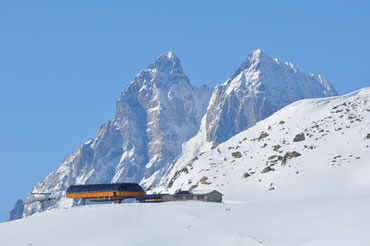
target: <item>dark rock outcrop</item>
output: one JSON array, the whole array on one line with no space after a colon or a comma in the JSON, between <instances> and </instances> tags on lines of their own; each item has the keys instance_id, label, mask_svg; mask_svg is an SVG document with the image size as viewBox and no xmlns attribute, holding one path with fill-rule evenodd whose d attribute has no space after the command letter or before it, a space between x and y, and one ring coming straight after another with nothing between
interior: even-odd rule
<instances>
[{"instance_id":1,"label":"dark rock outcrop","mask_svg":"<svg viewBox=\"0 0 370 246\"><path fill-rule=\"evenodd\" d=\"M241 158L242 156L242 155L238 150L237 152L233 152L232 155L234 158Z\"/></svg>"},{"instance_id":2,"label":"dark rock outcrop","mask_svg":"<svg viewBox=\"0 0 370 246\"><path fill-rule=\"evenodd\" d=\"M305 140L305 136L304 133L299 133L301 134L298 134L294 137L293 142L297 142L304 141Z\"/></svg>"}]
</instances>

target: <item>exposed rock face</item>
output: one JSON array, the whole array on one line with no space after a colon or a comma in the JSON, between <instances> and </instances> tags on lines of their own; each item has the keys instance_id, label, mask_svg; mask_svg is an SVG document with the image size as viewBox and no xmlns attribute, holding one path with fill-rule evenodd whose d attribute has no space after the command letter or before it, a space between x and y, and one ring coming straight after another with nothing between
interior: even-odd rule
<instances>
[{"instance_id":1,"label":"exposed rock face","mask_svg":"<svg viewBox=\"0 0 370 246\"><path fill-rule=\"evenodd\" d=\"M257 122L269 116L273 113L287 105L295 101L306 98L312 98L337 95L332 85L320 75L316 74L306 74L300 71L290 63L283 63L266 55L261 50L257 50L250 55L230 78L223 84L218 86L214 89L206 116L207 134L207 140L213 143L214 146L227 140L236 134L252 126Z\"/></svg>"},{"instance_id":2,"label":"exposed rock face","mask_svg":"<svg viewBox=\"0 0 370 246\"><path fill-rule=\"evenodd\" d=\"M271 171L275 171L275 169L270 166L268 166L262 170L261 173L266 173Z\"/></svg>"},{"instance_id":3,"label":"exposed rock face","mask_svg":"<svg viewBox=\"0 0 370 246\"><path fill-rule=\"evenodd\" d=\"M286 152L284 156L284 158L291 158L300 156L301 154L295 151L291 152Z\"/></svg>"},{"instance_id":4,"label":"exposed rock face","mask_svg":"<svg viewBox=\"0 0 370 246\"><path fill-rule=\"evenodd\" d=\"M208 178L205 176L204 176L198 181L202 184L206 184L207 185L211 183L207 182Z\"/></svg>"},{"instance_id":5,"label":"exposed rock face","mask_svg":"<svg viewBox=\"0 0 370 246\"><path fill-rule=\"evenodd\" d=\"M287 160L288 159L289 159L300 156L301 154L295 151L291 152L286 152L282 160L280 161L282 161L282 165L285 165Z\"/></svg>"},{"instance_id":6,"label":"exposed rock face","mask_svg":"<svg viewBox=\"0 0 370 246\"><path fill-rule=\"evenodd\" d=\"M304 133L299 133L301 134L298 134L294 137L293 142L299 142L305 140L305 136Z\"/></svg>"},{"instance_id":7,"label":"exposed rock face","mask_svg":"<svg viewBox=\"0 0 370 246\"><path fill-rule=\"evenodd\" d=\"M21 218L23 217L23 213L24 205L23 200L19 199L15 204L13 208L10 213L9 218L8 216L8 221L16 220Z\"/></svg>"},{"instance_id":8,"label":"exposed rock face","mask_svg":"<svg viewBox=\"0 0 370 246\"><path fill-rule=\"evenodd\" d=\"M234 158L238 158L242 157L242 155L238 150L237 152L233 152L232 155Z\"/></svg>"},{"instance_id":9,"label":"exposed rock face","mask_svg":"<svg viewBox=\"0 0 370 246\"><path fill-rule=\"evenodd\" d=\"M117 102L116 111L114 118L101 126L96 137L86 143L73 153L67 156L58 168L33 188L32 192L50 192L56 195L62 195L69 185L76 183L139 182L144 178L151 178L152 183L156 183L170 168L171 164L181 152L181 146L199 131L200 121L205 113L211 93L211 88L204 86L200 88L192 86L182 69L179 59L169 51L155 60L150 66L139 73L135 78L125 89ZM24 212L26 216L52 206L72 206L67 200L53 203L34 203L26 206Z\"/></svg>"},{"instance_id":10,"label":"exposed rock face","mask_svg":"<svg viewBox=\"0 0 370 246\"><path fill-rule=\"evenodd\" d=\"M251 174L250 174L247 172L243 174L243 178L247 178L251 176Z\"/></svg>"}]
</instances>

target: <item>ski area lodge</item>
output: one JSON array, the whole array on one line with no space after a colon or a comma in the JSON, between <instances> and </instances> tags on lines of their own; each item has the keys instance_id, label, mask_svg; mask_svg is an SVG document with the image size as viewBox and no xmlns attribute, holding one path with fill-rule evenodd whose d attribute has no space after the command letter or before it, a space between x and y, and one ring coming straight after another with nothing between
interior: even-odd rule
<instances>
[{"instance_id":1,"label":"ski area lodge","mask_svg":"<svg viewBox=\"0 0 370 246\"><path fill-rule=\"evenodd\" d=\"M121 201L125 199L138 197L146 194L142 187L138 184L134 183L112 183L108 184L94 184L76 185L72 185L67 189L66 193L66 197L76 199L82 199L82 204L85 205L85 200L87 199L92 202L111 201L117 203L121 203Z\"/></svg>"},{"instance_id":2,"label":"ski area lodge","mask_svg":"<svg viewBox=\"0 0 370 246\"><path fill-rule=\"evenodd\" d=\"M139 184L133 183L112 183L108 184L97 184L75 185L71 185L66 192L66 198L81 199L84 206L86 199L93 202L111 201L115 203L121 203L124 199L134 198L138 202L146 203L151 202L185 201L191 200L209 202L222 202L222 194L216 190L210 191L191 190L189 191L180 191L172 195L170 194L151 194L147 195L143 188Z\"/></svg>"}]
</instances>

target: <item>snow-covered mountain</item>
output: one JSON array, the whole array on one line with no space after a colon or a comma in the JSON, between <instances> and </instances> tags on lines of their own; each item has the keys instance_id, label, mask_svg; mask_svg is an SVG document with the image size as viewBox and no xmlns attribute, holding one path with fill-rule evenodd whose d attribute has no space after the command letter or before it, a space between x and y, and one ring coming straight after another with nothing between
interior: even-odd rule
<instances>
[{"instance_id":1,"label":"snow-covered mountain","mask_svg":"<svg viewBox=\"0 0 370 246\"><path fill-rule=\"evenodd\" d=\"M269 116L280 109L295 101L306 98L314 98L338 95L330 83L319 74L306 74L297 69L290 62L281 62L277 59L271 58L260 50L256 50L251 54L226 82L215 87L207 109L207 113L202 120L201 128L197 135L184 145L182 153L169 175L163 177L162 184L168 183L178 170L180 170L186 165L192 162L193 158L201 152L207 151L253 125Z\"/></svg>"},{"instance_id":2,"label":"snow-covered mountain","mask_svg":"<svg viewBox=\"0 0 370 246\"><path fill-rule=\"evenodd\" d=\"M191 201L156 203L138 203L83 206L65 209L57 209L19 220L0 224L0 245L55 245L123 245L147 245L151 244L166 245L214 245L324 246L329 245L370 245L370 211L368 207L370 200L370 88L365 88L359 91L343 96L320 99L307 99L296 102L284 108L252 127L240 133L213 149L194 158L194 162L179 172L169 191L192 188L201 189L216 189L224 193L224 203L212 203Z\"/></svg>"},{"instance_id":3,"label":"snow-covered mountain","mask_svg":"<svg viewBox=\"0 0 370 246\"><path fill-rule=\"evenodd\" d=\"M226 82L212 89L206 86L196 87L191 85L181 66L179 59L171 51L159 57L152 64L138 74L132 82L125 88L118 101L114 118L101 126L96 137L88 141L74 152L66 157L57 169L33 187L32 193L51 193L52 197L61 197L69 185L76 183L139 182L147 188L168 184L175 173L190 163L193 158L201 151L209 150L290 103L303 98L322 97L336 95L335 89L320 75L304 74L289 63L283 63L257 50L251 54ZM33 201L31 193L26 200L23 215L25 216L54 207L73 207L72 201L65 199L51 199L46 202Z\"/></svg>"},{"instance_id":4,"label":"snow-covered mountain","mask_svg":"<svg viewBox=\"0 0 370 246\"><path fill-rule=\"evenodd\" d=\"M159 176L168 169L168 164L181 153L181 145L197 133L200 125L200 120L205 113L211 93L211 88L204 86L199 88L191 85L183 71L179 60L171 51L157 58L149 67L140 72L130 84L125 88L118 101L114 118L101 126L96 137L88 141L73 153L67 156L57 169L40 182L31 191L35 193L50 193L54 196L59 196L72 184L119 182L138 182L145 177L149 177L153 175ZM49 207L71 206L70 201L62 199L46 203L36 202L25 205L24 215L26 216ZM31 194L28 199L32 198Z\"/></svg>"},{"instance_id":5,"label":"snow-covered mountain","mask_svg":"<svg viewBox=\"0 0 370 246\"><path fill-rule=\"evenodd\" d=\"M253 202L271 200L278 201L329 199L347 199L370 196L370 88L365 88L347 95L320 99L306 99L293 103L252 127L238 134L210 151L200 154L194 158L192 163L187 165L173 176L170 188L156 191L171 192L182 189L217 190L224 194L226 200L232 200Z\"/></svg>"},{"instance_id":6,"label":"snow-covered mountain","mask_svg":"<svg viewBox=\"0 0 370 246\"><path fill-rule=\"evenodd\" d=\"M266 55L261 50L257 50L250 55L230 78L223 84L216 87L213 92L206 117L207 141L211 141L214 146L227 140L236 134L252 126L259 121L269 116L280 109L295 101L306 98L312 98L337 95L332 85L324 78L320 75L314 74L306 74L298 70L290 62L283 63Z\"/></svg>"}]
</instances>

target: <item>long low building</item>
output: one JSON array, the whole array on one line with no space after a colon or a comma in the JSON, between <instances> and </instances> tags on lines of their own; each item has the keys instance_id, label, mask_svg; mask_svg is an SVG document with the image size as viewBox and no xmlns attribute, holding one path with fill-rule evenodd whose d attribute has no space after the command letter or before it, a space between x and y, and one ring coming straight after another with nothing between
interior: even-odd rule
<instances>
[{"instance_id":1,"label":"long low building","mask_svg":"<svg viewBox=\"0 0 370 246\"><path fill-rule=\"evenodd\" d=\"M193 190L189 190L191 191L181 191L176 193L172 195L170 194L153 194L137 197L135 199L140 202L158 202L179 201L185 201L192 200L208 202L217 202L221 203L223 194L215 190L209 191Z\"/></svg>"},{"instance_id":2,"label":"long low building","mask_svg":"<svg viewBox=\"0 0 370 246\"><path fill-rule=\"evenodd\" d=\"M66 197L76 199L82 199L84 205L86 199L93 202L108 201L112 201L120 203L124 199L132 198L144 196L146 194L142 187L138 184L134 183L110 183L108 184L94 184L76 185L72 185L67 189L66 193Z\"/></svg>"},{"instance_id":3,"label":"long low building","mask_svg":"<svg viewBox=\"0 0 370 246\"><path fill-rule=\"evenodd\" d=\"M143 196L137 197L135 197L135 200L141 202L164 202L173 201L173 196L169 194L152 194Z\"/></svg>"}]
</instances>

